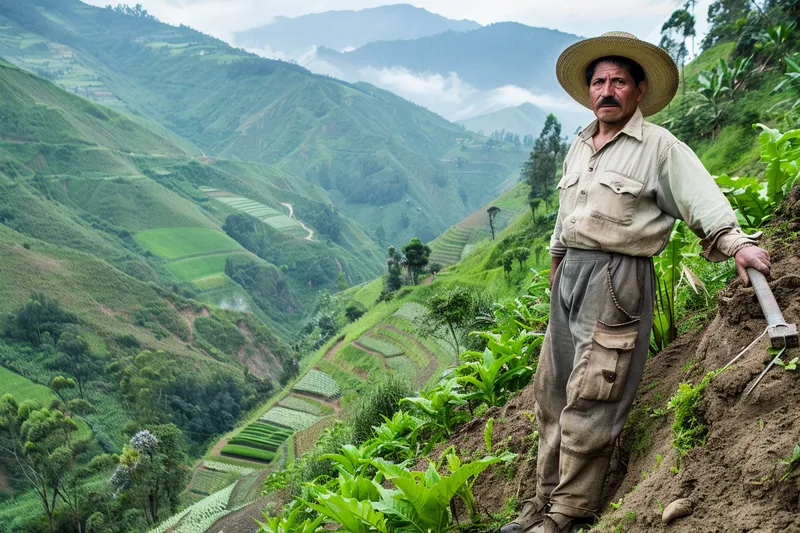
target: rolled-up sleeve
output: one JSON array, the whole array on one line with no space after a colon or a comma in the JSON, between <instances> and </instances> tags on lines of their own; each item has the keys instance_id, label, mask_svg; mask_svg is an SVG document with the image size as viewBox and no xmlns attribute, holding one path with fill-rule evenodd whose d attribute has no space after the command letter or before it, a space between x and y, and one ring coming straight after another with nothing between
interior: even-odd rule
<instances>
[{"instance_id":1,"label":"rolled-up sleeve","mask_svg":"<svg viewBox=\"0 0 800 533\"><path fill-rule=\"evenodd\" d=\"M684 220L693 232L700 237L704 257L711 261L722 261L732 256L742 247L756 244L761 232L748 236L740 229L735 214L728 201L711 176L691 149L682 142L676 141L664 153L660 162L657 201L659 207L673 217Z\"/></svg>"}]
</instances>

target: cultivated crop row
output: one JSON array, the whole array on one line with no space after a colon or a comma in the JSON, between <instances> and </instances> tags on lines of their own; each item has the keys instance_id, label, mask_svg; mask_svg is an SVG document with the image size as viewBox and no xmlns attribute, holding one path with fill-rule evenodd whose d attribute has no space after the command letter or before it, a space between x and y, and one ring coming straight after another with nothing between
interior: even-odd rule
<instances>
[{"instance_id":1,"label":"cultivated crop row","mask_svg":"<svg viewBox=\"0 0 800 533\"><path fill-rule=\"evenodd\" d=\"M286 427L282 427L262 421L249 424L233 438L221 450L222 454L269 462L276 456L279 447L292 435L293 430Z\"/></svg>"},{"instance_id":2,"label":"cultivated crop row","mask_svg":"<svg viewBox=\"0 0 800 533\"><path fill-rule=\"evenodd\" d=\"M223 447L221 451L224 454L262 461L269 462L275 458L276 454L272 452L242 445L230 445L230 444Z\"/></svg>"},{"instance_id":3,"label":"cultivated crop row","mask_svg":"<svg viewBox=\"0 0 800 533\"><path fill-rule=\"evenodd\" d=\"M424 314L426 310L424 306L416 302L406 302L393 314L403 318L412 322L412 323L418 318Z\"/></svg>"},{"instance_id":4,"label":"cultivated crop row","mask_svg":"<svg viewBox=\"0 0 800 533\"><path fill-rule=\"evenodd\" d=\"M286 427L296 430L303 430L313 425L319 418L312 414L285 408L286 407L277 406L270 409L261 416L259 420L280 425Z\"/></svg>"},{"instance_id":5,"label":"cultivated crop row","mask_svg":"<svg viewBox=\"0 0 800 533\"><path fill-rule=\"evenodd\" d=\"M381 354L385 357L392 357L399 356L404 354L404 350L396 345L376 337L368 336L362 336L357 341L360 345L368 349Z\"/></svg>"},{"instance_id":6,"label":"cultivated crop row","mask_svg":"<svg viewBox=\"0 0 800 533\"><path fill-rule=\"evenodd\" d=\"M299 392L305 392L328 398L336 398L341 394L341 390L335 380L323 372L312 369L294 386L293 390Z\"/></svg>"},{"instance_id":7,"label":"cultivated crop row","mask_svg":"<svg viewBox=\"0 0 800 533\"><path fill-rule=\"evenodd\" d=\"M288 396L280 401L278 405L293 410L311 414L317 416L322 416L323 411L320 405L311 401L292 396Z\"/></svg>"},{"instance_id":8,"label":"cultivated crop row","mask_svg":"<svg viewBox=\"0 0 800 533\"><path fill-rule=\"evenodd\" d=\"M179 528L175 529L175 533L204 533L214 522L209 523L205 528L200 529L201 525L207 522L210 517L216 516L226 511L231 494L236 486L236 482L227 487L209 496L167 519L155 528L148 531L148 533L164 533L180 522ZM218 520L219 516L213 520Z\"/></svg>"},{"instance_id":9,"label":"cultivated crop row","mask_svg":"<svg viewBox=\"0 0 800 533\"><path fill-rule=\"evenodd\" d=\"M246 476L255 473L256 469L229 464L216 461L205 460L203 464L206 469L226 473L234 473L242 476Z\"/></svg>"}]
</instances>

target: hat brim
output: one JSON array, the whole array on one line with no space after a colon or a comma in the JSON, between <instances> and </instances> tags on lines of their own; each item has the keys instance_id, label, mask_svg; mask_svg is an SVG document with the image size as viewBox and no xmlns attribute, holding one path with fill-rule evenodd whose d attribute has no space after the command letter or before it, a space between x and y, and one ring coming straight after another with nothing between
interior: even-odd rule
<instances>
[{"instance_id":1,"label":"hat brim","mask_svg":"<svg viewBox=\"0 0 800 533\"><path fill-rule=\"evenodd\" d=\"M671 57L662 49L645 41L629 37L615 36L601 36L583 40L573 44L562 52L556 64L557 79L566 92L579 103L587 108L592 109L585 73L588 66L596 59L607 56L621 56L631 59L643 67L648 84L647 92L638 107L645 117L656 113L668 105L677 91L679 83L679 75L677 67Z\"/></svg>"}]
</instances>

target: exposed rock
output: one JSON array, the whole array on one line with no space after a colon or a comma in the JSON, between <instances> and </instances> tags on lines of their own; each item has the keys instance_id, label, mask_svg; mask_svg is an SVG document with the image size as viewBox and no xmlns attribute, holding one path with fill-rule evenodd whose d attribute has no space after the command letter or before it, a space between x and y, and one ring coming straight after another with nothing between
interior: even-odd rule
<instances>
[{"instance_id":1,"label":"exposed rock","mask_svg":"<svg viewBox=\"0 0 800 533\"><path fill-rule=\"evenodd\" d=\"M662 521L664 524L668 524L675 520L692 514L693 510L693 502L689 499L685 498L681 498L667 505L662 514Z\"/></svg>"}]
</instances>

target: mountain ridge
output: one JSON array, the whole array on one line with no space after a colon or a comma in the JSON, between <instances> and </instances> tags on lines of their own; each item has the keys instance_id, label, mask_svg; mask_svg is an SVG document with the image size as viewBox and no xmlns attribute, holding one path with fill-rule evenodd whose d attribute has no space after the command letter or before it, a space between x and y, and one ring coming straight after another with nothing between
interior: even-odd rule
<instances>
[{"instance_id":1,"label":"mountain ridge","mask_svg":"<svg viewBox=\"0 0 800 533\"><path fill-rule=\"evenodd\" d=\"M464 31L480 27L478 23L468 20L454 20L408 4L393 4L357 10L333 10L294 17L278 17L270 24L235 33L234 41L237 45L250 49L269 48L275 52L283 52L294 58L315 46L325 46L340 50L355 48L383 37L391 39L413 39L450 30Z\"/></svg>"}]
</instances>

